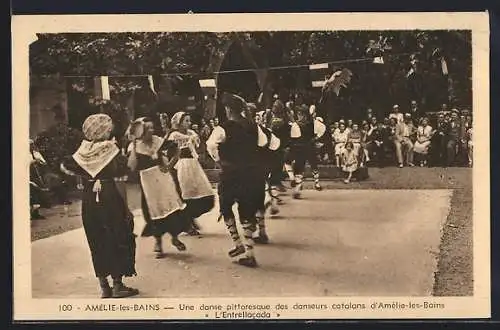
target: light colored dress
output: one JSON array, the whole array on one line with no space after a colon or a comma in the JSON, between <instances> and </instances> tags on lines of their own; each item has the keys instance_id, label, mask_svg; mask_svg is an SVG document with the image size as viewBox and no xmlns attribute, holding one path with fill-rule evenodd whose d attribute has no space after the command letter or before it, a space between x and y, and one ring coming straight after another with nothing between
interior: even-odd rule
<instances>
[{"instance_id":1,"label":"light colored dress","mask_svg":"<svg viewBox=\"0 0 500 330\"><path fill-rule=\"evenodd\" d=\"M424 127L423 126L419 126L417 130L417 140L414 145L414 152L425 155L428 154L430 143L431 145L432 130L433 132L432 126L428 125Z\"/></svg>"},{"instance_id":2,"label":"light colored dress","mask_svg":"<svg viewBox=\"0 0 500 330\"><path fill-rule=\"evenodd\" d=\"M166 147L164 139L157 136L153 136L153 141L152 145L148 145L140 141L137 142L136 151L138 159L138 167L140 182L145 203L144 207L147 207L148 218L152 220L163 220L175 212L184 209L185 205L181 199L176 188L175 180L170 172L161 172L159 166L160 161L159 157L163 157L161 150Z\"/></svg>"},{"instance_id":3,"label":"light colored dress","mask_svg":"<svg viewBox=\"0 0 500 330\"><path fill-rule=\"evenodd\" d=\"M346 143L348 139L349 132L346 129L344 132L340 132L340 130L339 130L334 133L333 139L334 137L335 147L335 155L337 156L341 155L344 149Z\"/></svg>"},{"instance_id":4,"label":"light colored dress","mask_svg":"<svg viewBox=\"0 0 500 330\"><path fill-rule=\"evenodd\" d=\"M196 199L215 195L211 185L201 165L198 160L199 156L196 150L200 143L200 137L193 131L188 129L187 134L182 133L178 131L174 131L169 134L167 139L176 143L179 149L181 154L180 158L174 167L177 172L177 176L183 200Z\"/></svg>"},{"instance_id":5,"label":"light colored dress","mask_svg":"<svg viewBox=\"0 0 500 330\"><path fill-rule=\"evenodd\" d=\"M357 170L358 168L358 161L357 156L354 150L344 150L343 154L342 152L343 163L342 170L346 172L351 172L351 173Z\"/></svg>"}]
</instances>

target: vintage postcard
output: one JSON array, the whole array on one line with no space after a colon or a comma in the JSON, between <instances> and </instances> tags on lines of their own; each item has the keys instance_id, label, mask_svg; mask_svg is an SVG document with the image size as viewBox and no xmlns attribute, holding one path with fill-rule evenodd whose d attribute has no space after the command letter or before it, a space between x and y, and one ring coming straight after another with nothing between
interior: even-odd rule
<instances>
[{"instance_id":1,"label":"vintage postcard","mask_svg":"<svg viewBox=\"0 0 500 330\"><path fill-rule=\"evenodd\" d=\"M12 20L13 46L13 239L14 321L80 320L220 320L489 318L491 314L490 293L489 28L488 13L354 13L14 16Z\"/></svg>"}]
</instances>

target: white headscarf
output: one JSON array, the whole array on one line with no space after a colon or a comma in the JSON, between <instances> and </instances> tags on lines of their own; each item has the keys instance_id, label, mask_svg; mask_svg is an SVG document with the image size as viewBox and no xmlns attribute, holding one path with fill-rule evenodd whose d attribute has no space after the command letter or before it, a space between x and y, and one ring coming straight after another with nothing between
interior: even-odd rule
<instances>
[{"instance_id":1,"label":"white headscarf","mask_svg":"<svg viewBox=\"0 0 500 330\"><path fill-rule=\"evenodd\" d=\"M171 120L171 128L175 130L176 130L180 129L181 123L182 120L187 113L182 111L175 113Z\"/></svg>"}]
</instances>

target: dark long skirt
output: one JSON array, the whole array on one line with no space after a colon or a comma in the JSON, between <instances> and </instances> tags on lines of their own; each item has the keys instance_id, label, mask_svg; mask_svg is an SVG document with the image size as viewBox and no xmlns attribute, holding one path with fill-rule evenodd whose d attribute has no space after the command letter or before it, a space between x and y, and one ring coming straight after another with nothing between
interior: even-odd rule
<instances>
[{"instance_id":1,"label":"dark long skirt","mask_svg":"<svg viewBox=\"0 0 500 330\"><path fill-rule=\"evenodd\" d=\"M135 236L133 232L134 224L127 207L123 199L118 190L114 181L102 181L102 189L99 194L99 202L96 202L96 193L92 192L93 182L87 182L83 191L82 204L82 219L84 228L91 253L91 255L96 277L117 276L132 276L136 275L135 264L135 255L136 247Z\"/></svg>"},{"instance_id":2,"label":"dark long skirt","mask_svg":"<svg viewBox=\"0 0 500 330\"><path fill-rule=\"evenodd\" d=\"M195 219L208 212L215 206L215 197L213 194L212 196L208 196L196 199L189 199L185 200L187 206L185 210L187 215L191 219Z\"/></svg>"},{"instance_id":3,"label":"dark long skirt","mask_svg":"<svg viewBox=\"0 0 500 330\"><path fill-rule=\"evenodd\" d=\"M183 210L179 210L171 214L163 219L152 220L150 216L145 197L141 187L141 205L144 218L146 225L141 234L142 237L149 237L151 236L160 237L167 233L174 237L185 231L187 231L190 227L191 222L190 222L186 211L187 207Z\"/></svg>"}]
</instances>

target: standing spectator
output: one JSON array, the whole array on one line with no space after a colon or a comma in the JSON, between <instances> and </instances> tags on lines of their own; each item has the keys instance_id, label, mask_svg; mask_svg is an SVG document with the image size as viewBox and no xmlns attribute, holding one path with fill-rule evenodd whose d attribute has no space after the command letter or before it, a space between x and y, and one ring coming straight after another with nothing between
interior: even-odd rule
<instances>
[{"instance_id":1,"label":"standing spectator","mask_svg":"<svg viewBox=\"0 0 500 330\"><path fill-rule=\"evenodd\" d=\"M200 132L199 125L195 123L194 122L191 126L191 129L199 136L200 136Z\"/></svg>"},{"instance_id":2,"label":"standing spectator","mask_svg":"<svg viewBox=\"0 0 500 330\"><path fill-rule=\"evenodd\" d=\"M364 154L364 158L365 162L370 162L370 157L369 153L368 146L371 140L371 135L373 131L367 121L363 123L362 134L362 139L361 144L362 150Z\"/></svg>"},{"instance_id":3,"label":"standing spectator","mask_svg":"<svg viewBox=\"0 0 500 330\"><path fill-rule=\"evenodd\" d=\"M459 111L456 109L452 109L451 117L447 128L446 141L446 165L451 166L455 164L459 146L460 142L462 139L462 130L460 121L459 116Z\"/></svg>"},{"instance_id":4,"label":"standing spectator","mask_svg":"<svg viewBox=\"0 0 500 330\"><path fill-rule=\"evenodd\" d=\"M467 141L468 147L468 164L471 168L473 165L473 128L471 127L469 127L467 131L467 137L468 143Z\"/></svg>"},{"instance_id":5,"label":"standing spectator","mask_svg":"<svg viewBox=\"0 0 500 330\"><path fill-rule=\"evenodd\" d=\"M219 118L217 117L216 116L213 120L213 125L214 127L219 126L220 122L219 123Z\"/></svg>"},{"instance_id":6,"label":"standing spectator","mask_svg":"<svg viewBox=\"0 0 500 330\"><path fill-rule=\"evenodd\" d=\"M416 119L421 117L422 113L420 113L420 110L418 106L417 101L413 100L412 100L410 104L410 113L412 117Z\"/></svg>"},{"instance_id":7,"label":"standing spectator","mask_svg":"<svg viewBox=\"0 0 500 330\"><path fill-rule=\"evenodd\" d=\"M369 123L370 124L370 128L373 129L377 128L378 126L378 121L376 117L372 117Z\"/></svg>"},{"instance_id":8,"label":"standing spectator","mask_svg":"<svg viewBox=\"0 0 500 330\"><path fill-rule=\"evenodd\" d=\"M202 140L206 142L210 136L212 131L211 127L207 123L203 118L201 122L200 136Z\"/></svg>"},{"instance_id":9,"label":"standing spectator","mask_svg":"<svg viewBox=\"0 0 500 330\"><path fill-rule=\"evenodd\" d=\"M431 144L432 164L439 166L445 166L446 145L446 141L445 137L447 129L448 124L445 118L444 113L440 112L438 115L436 122L436 129L431 140Z\"/></svg>"},{"instance_id":10,"label":"standing spectator","mask_svg":"<svg viewBox=\"0 0 500 330\"><path fill-rule=\"evenodd\" d=\"M31 220L46 219L39 212L39 210L42 206L44 192L42 188L43 184L43 179L39 173L38 166L47 164L42 155L35 149L33 140L29 140L30 154L30 208Z\"/></svg>"},{"instance_id":11,"label":"standing spectator","mask_svg":"<svg viewBox=\"0 0 500 330\"><path fill-rule=\"evenodd\" d=\"M444 103L441 105L441 109L440 111L444 114L446 114L448 111L448 107L446 103Z\"/></svg>"},{"instance_id":12,"label":"standing spectator","mask_svg":"<svg viewBox=\"0 0 500 330\"><path fill-rule=\"evenodd\" d=\"M411 167L414 167L413 160L413 144L410 137L412 133L411 119L406 118L404 122L396 125L395 139L394 142L398 164L401 169L405 164Z\"/></svg>"},{"instance_id":13,"label":"standing spectator","mask_svg":"<svg viewBox=\"0 0 500 330\"><path fill-rule=\"evenodd\" d=\"M388 119L388 125L384 125L384 129L386 130L387 138L388 143L387 144L385 150L388 153L392 156L391 159L392 160L396 154L395 144L396 138L396 132L398 124L396 118L390 118L392 119Z\"/></svg>"},{"instance_id":14,"label":"standing spectator","mask_svg":"<svg viewBox=\"0 0 500 330\"><path fill-rule=\"evenodd\" d=\"M374 109L369 108L368 107L366 117L365 119L369 121L372 121L370 120L374 117L373 110Z\"/></svg>"},{"instance_id":15,"label":"standing spectator","mask_svg":"<svg viewBox=\"0 0 500 330\"><path fill-rule=\"evenodd\" d=\"M389 115L389 119L393 119L392 118L396 119L397 123L399 124L404 122L404 118L403 113L400 113L399 107L400 106L396 104L395 106L394 104L391 114Z\"/></svg>"},{"instance_id":16,"label":"standing spectator","mask_svg":"<svg viewBox=\"0 0 500 330\"><path fill-rule=\"evenodd\" d=\"M468 163L468 143L467 136L468 126L465 115L463 114L461 115L460 116L460 136L461 136L458 155L459 163L461 165L466 166Z\"/></svg>"},{"instance_id":17,"label":"standing spectator","mask_svg":"<svg viewBox=\"0 0 500 330\"><path fill-rule=\"evenodd\" d=\"M433 132L433 128L429 124L428 118L422 118L421 122L417 129L417 139L414 145L414 151L419 158L419 163L421 167L427 165L429 149Z\"/></svg>"}]
</instances>

